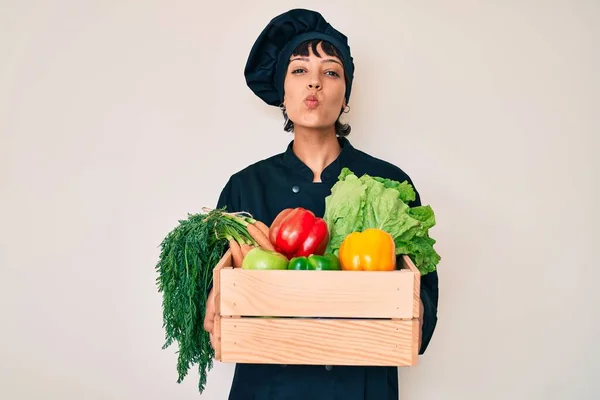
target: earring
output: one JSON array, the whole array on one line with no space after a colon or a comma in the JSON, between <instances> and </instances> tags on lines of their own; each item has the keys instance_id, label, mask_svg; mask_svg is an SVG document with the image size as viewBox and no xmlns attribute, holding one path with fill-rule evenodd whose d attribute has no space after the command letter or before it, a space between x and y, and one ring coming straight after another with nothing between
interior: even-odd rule
<instances>
[{"instance_id":1,"label":"earring","mask_svg":"<svg viewBox=\"0 0 600 400\"><path fill-rule=\"evenodd\" d=\"M347 104L343 111L344 113L348 113L350 110L350 106L348 105Z\"/></svg>"}]
</instances>

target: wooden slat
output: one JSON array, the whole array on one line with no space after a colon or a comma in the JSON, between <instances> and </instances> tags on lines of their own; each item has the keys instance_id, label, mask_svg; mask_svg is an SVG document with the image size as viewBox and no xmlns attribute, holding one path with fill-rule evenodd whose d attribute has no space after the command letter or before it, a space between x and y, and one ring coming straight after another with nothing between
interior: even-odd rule
<instances>
[{"instance_id":1,"label":"wooden slat","mask_svg":"<svg viewBox=\"0 0 600 400\"><path fill-rule=\"evenodd\" d=\"M221 352L222 347L221 344L222 339L221 330L221 317L218 313L215 317L214 333L215 345L214 349L215 351L215 359L220 360L222 359Z\"/></svg>"},{"instance_id":2,"label":"wooden slat","mask_svg":"<svg viewBox=\"0 0 600 400\"><path fill-rule=\"evenodd\" d=\"M222 315L251 316L337 317L358 318L414 318L414 274L408 270L386 271L336 271L244 270L236 268L223 268L220 272L220 311Z\"/></svg>"},{"instance_id":3,"label":"wooden slat","mask_svg":"<svg viewBox=\"0 0 600 400\"><path fill-rule=\"evenodd\" d=\"M213 289L216 293L215 301L215 305L217 314L220 314L220 305L221 285L220 283L221 279L221 270L226 269L232 269L232 256L230 250L227 250L223 257L219 261L213 269Z\"/></svg>"},{"instance_id":4,"label":"wooden slat","mask_svg":"<svg viewBox=\"0 0 600 400\"><path fill-rule=\"evenodd\" d=\"M401 259L402 259L402 264L401 268L412 272L414 277L413 294L413 318L419 318L420 314L420 285L421 277L420 272L414 264L408 255L403 255Z\"/></svg>"},{"instance_id":5,"label":"wooden slat","mask_svg":"<svg viewBox=\"0 0 600 400\"><path fill-rule=\"evenodd\" d=\"M420 321L417 319L412 319L412 339L413 341L411 347L412 352L411 357L412 355L412 361L413 365L417 363L419 350L419 344L421 337Z\"/></svg>"},{"instance_id":6,"label":"wooden slat","mask_svg":"<svg viewBox=\"0 0 600 400\"><path fill-rule=\"evenodd\" d=\"M407 366L416 364L417 360L414 354L413 338L414 320L375 320L276 318L221 318L222 344L221 361L241 363L335 365Z\"/></svg>"}]
</instances>

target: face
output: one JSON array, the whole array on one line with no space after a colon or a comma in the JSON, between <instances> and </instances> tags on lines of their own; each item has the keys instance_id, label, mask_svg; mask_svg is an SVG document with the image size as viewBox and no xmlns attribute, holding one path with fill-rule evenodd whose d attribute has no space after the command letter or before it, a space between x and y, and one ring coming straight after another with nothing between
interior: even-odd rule
<instances>
[{"instance_id":1,"label":"face","mask_svg":"<svg viewBox=\"0 0 600 400\"><path fill-rule=\"evenodd\" d=\"M291 56L284 84L284 103L289 119L294 122L295 127L300 126L315 129L324 129L332 127L345 106L345 85L344 72L341 60L336 57L326 55L319 42L317 50L321 57L317 57L309 46L309 57Z\"/></svg>"}]
</instances>

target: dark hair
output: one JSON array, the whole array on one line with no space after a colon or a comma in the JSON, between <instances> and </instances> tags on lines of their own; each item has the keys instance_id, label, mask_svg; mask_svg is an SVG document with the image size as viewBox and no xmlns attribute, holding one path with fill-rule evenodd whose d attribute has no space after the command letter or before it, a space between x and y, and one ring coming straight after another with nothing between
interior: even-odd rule
<instances>
[{"instance_id":1,"label":"dark hair","mask_svg":"<svg viewBox=\"0 0 600 400\"><path fill-rule=\"evenodd\" d=\"M342 58L336 48L329 42L317 39L318 40L311 40L303 42L296 47L292 53L293 56L309 56L309 46L317 57L321 57L317 49L317 44L322 43L322 48L326 55L331 56L335 56L341 60ZM340 113L335 123L335 127L336 135L339 136L344 137L349 135L351 131L351 126L346 123L342 123L339 118L342 114L344 110L340 110ZM288 117L286 111L282 110L285 121L284 129L287 133L293 131L294 124ZM345 79L347 80L345 73L344 75Z\"/></svg>"}]
</instances>

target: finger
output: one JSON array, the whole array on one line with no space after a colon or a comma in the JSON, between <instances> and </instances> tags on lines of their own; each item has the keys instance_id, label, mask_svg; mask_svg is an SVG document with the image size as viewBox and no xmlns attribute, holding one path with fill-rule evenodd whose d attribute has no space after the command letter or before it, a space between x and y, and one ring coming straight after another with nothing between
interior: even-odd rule
<instances>
[{"instance_id":1,"label":"finger","mask_svg":"<svg viewBox=\"0 0 600 400\"><path fill-rule=\"evenodd\" d=\"M212 333L212 332L214 325L214 317L210 316L212 315L207 314L204 320L204 325L203 323L204 329L204 330L210 333Z\"/></svg>"}]
</instances>

